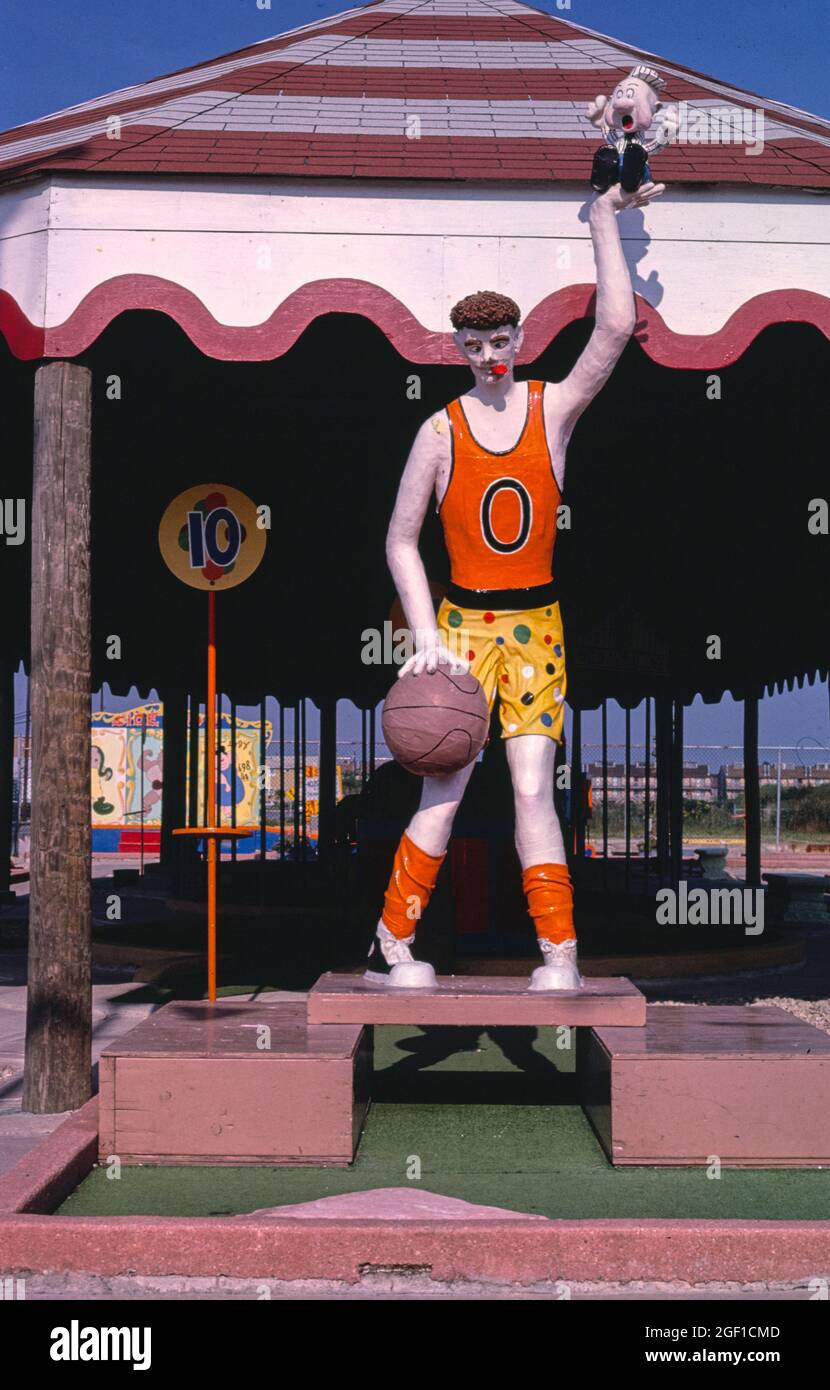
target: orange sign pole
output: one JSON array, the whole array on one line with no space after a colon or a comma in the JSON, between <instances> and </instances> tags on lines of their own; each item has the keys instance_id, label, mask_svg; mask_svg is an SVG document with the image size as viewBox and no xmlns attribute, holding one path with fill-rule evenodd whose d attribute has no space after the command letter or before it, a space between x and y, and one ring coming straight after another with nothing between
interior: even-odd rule
<instances>
[{"instance_id":1,"label":"orange sign pole","mask_svg":"<svg viewBox=\"0 0 830 1390\"><path fill-rule=\"evenodd\" d=\"M216 593L212 589L208 591L208 623L206 725L207 790L206 821L208 827L216 826ZM207 909L208 949L208 998L213 1003L216 999L216 936L217 914L217 862L218 848L216 836L210 833L207 845Z\"/></svg>"},{"instance_id":2,"label":"orange sign pole","mask_svg":"<svg viewBox=\"0 0 830 1390\"><path fill-rule=\"evenodd\" d=\"M252 832L246 827L219 826L217 811L217 733L216 642L216 590L210 588L208 595L207 681L205 723L206 791L205 825L174 830L173 835L198 836L206 841L207 889L207 970L208 1000L213 1003L217 997L217 876L219 857L219 842L223 839L246 836Z\"/></svg>"},{"instance_id":3,"label":"orange sign pole","mask_svg":"<svg viewBox=\"0 0 830 1390\"><path fill-rule=\"evenodd\" d=\"M208 1001L217 1001L217 884L219 853L218 841L251 835L250 828L218 825L217 797L216 587L234 587L256 570L265 550L265 533L257 527L257 511L250 499L235 489L221 485L203 485L183 492L168 505L159 527L159 544L166 564L177 577L190 586L208 590L207 684L205 723L206 791L205 824L173 830L173 835L194 836L206 841L207 887ZM199 717L191 707L191 716Z\"/></svg>"}]
</instances>

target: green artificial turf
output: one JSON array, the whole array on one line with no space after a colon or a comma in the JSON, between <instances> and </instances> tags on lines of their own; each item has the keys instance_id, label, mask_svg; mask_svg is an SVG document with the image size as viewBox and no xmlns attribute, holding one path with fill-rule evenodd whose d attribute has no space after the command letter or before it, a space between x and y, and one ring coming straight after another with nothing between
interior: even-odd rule
<instances>
[{"instance_id":1,"label":"green artificial turf","mask_svg":"<svg viewBox=\"0 0 830 1390\"><path fill-rule=\"evenodd\" d=\"M96 1168L58 1210L66 1215L229 1215L368 1188L411 1185L477 1203L559 1218L663 1217L667 1218L830 1219L830 1170L723 1170L719 1179L708 1177L706 1167L613 1169L575 1099L572 1050L559 1049L554 1029L432 1029L376 1027L373 1101L356 1162L348 1169L312 1168L124 1166L117 1181L107 1177L106 1168Z\"/></svg>"}]
</instances>

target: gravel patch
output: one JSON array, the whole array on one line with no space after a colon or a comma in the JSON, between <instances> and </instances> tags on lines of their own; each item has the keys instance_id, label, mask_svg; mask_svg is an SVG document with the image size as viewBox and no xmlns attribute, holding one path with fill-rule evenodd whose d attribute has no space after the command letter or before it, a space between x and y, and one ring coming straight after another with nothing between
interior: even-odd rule
<instances>
[{"instance_id":1,"label":"gravel patch","mask_svg":"<svg viewBox=\"0 0 830 1390\"><path fill-rule=\"evenodd\" d=\"M763 1005L779 1007L790 1012L803 1021L830 1033L830 1000L805 1000L796 998L780 997L773 996L765 999L757 999L752 1001L752 1005Z\"/></svg>"}]
</instances>

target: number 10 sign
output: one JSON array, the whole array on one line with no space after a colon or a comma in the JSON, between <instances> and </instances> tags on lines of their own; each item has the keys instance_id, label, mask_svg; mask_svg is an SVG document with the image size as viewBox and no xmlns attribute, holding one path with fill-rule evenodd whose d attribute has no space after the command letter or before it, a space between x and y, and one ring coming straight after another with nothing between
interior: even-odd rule
<instances>
[{"instance_id":1,"label":"number 10 sign","mask_svg":"<svg viewBox=\"0 0 830 1390\"><path fill-rule=\"evenodd\" d=\"M166 564L176 577L192 587L213 591L232 588L241 583L255 571L263 557L266 541L266 531L258 522L257 507L244 493L222 484L206 484L189 489L179 494L166 508L159 527L159 545Z\"/></svg>"}]
</instances>

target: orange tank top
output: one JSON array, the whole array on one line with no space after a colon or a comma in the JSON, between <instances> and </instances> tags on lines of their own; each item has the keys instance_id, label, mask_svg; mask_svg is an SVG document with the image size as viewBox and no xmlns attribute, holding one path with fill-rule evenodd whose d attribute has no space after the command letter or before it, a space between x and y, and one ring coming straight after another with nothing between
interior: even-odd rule
<instances>
[{"instance_id":1,"label":"orange tank top","mask_svg":"<svg viewBox=\"0 0 830 1390\"><path fill-rule=\"evenodd\" d=\"M484 448L474 437L459 399L447 406L451 429L452 460L449 482L438 508L450 561L452 582L462 588L479 590L525 588L544 584L552 580L552 559L556 533L556 518L561 496L554 474L545 431L542 400L545 382L529 381L525 425L514 447L498 453Z\"/></svg>"}]
</instances>

